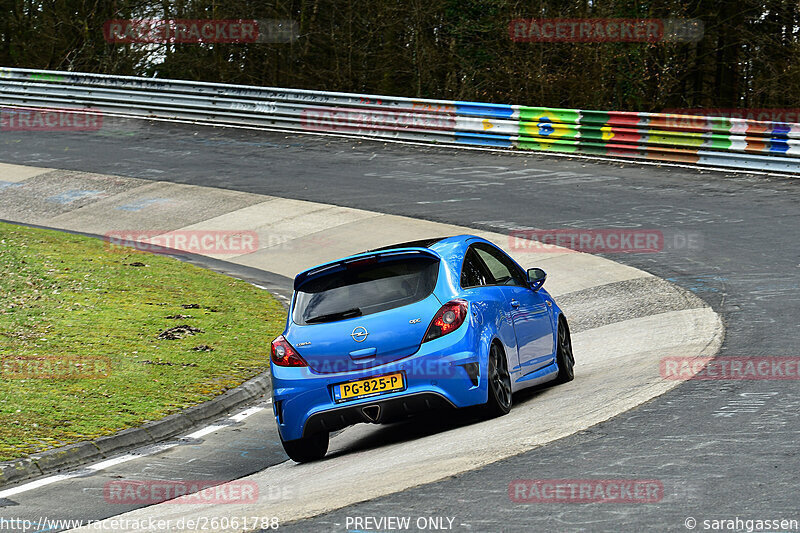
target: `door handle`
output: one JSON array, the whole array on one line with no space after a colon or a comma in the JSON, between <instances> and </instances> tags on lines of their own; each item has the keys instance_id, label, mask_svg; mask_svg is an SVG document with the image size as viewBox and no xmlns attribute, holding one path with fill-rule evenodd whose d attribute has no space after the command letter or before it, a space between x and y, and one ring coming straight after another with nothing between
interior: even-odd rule
<instances>
[{"instance_id":1,"label":"door handle","mask_svg":"<svg viewBox=\"0 0 800 533\"><path fill-rule=\"evenodd\" d=\"M377 351L376 347L371 348L363 349L350 352L349 355L353 360L362 360L368 358L375 358Z\"/></svg>"},{"instance_id":2,"label":"door handle","mask_svg":"<svg viewBox=\"0 0 800 533\"><path fill-rule=\"evenodd\" d=\"M520 304L517 300L513 299L512 299L510 303L512 307L517 308L521 305Z\"/></svg>"}]
</instances>

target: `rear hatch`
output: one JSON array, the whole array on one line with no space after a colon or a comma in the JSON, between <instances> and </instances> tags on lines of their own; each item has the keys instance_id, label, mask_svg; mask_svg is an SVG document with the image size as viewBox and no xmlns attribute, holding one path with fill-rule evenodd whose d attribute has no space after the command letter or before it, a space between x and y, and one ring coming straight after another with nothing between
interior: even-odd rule
<instances>
[{"instance_id":1,"label":"rear hatch","mask_svg":"<svg viewBox=\"0 0 800 533\"><path fill-rule=\"evenodd\" d=\"M415 353L419 348L429 323L441 305L433 293L438 278L439 257L427 250L405 250L361 256L331 264L303 273L296 278L291 325L286 337L314 371L322 373L341 372L367 368L397 360Z\"/></svg>"}]
</instances>

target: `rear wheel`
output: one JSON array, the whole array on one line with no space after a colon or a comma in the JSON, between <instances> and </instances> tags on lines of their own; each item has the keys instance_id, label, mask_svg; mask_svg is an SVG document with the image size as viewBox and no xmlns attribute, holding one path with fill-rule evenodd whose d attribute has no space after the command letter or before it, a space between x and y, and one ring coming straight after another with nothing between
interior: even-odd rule
<instances>
[{"instance_id":1,"label":"rear wheel","mask_svg":"<svg viewBox=\"0 0 800 533\"><path fill-rule=\"evenodd\" d=\"M512 390L510 377L504 352L501 347L496 344L492 344L489 355L488 374L488 384L489 388L487 401L484 407L487 416L494 417L505 415L510 411L512 403Z\"/></svg>"},{"instance_id":2,"label":"rear wheel","mask_svg":"<svg viewBox=\"0 0 800 533\"><path fill-rule=\"evenodd\" d=\"M296 462L303 463L318 460L324 457L327 451L329 442L329 432L321 432L295 440L285 441L281 438L281 442L285 451L290 458Z\"/></svg>"},{"instance_id":3,"label":"rear wheel","mask_svg":"<svg viewBox=\"0 0 800 533\"><path fill-rule=\"evenodd\" d=\"M557 365L558 367L558 372L555 383L565 383L574 380L574 360L569 329L566 319L560 317L558 325Z\"/></svg>"}]
</instances>

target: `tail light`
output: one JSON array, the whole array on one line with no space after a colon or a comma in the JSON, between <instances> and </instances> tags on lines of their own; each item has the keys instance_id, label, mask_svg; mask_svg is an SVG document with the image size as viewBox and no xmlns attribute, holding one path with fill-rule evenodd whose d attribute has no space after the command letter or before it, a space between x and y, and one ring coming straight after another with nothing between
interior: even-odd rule
<instances>
[{"instance_id":1,"label":"tail light","mask_svg":"<svg viewBox=\"0 0 800 533\"><path fill-rule=\"evenodd\" d=\"M425 342L438 338L458 329L466 319L467 313L467 302L463 300L457 299L444 304L437 313L431 322L422 341Z\"/></svg>"},{"instance_id":2,"label":"tail light","mask_svg":"<svg viewBox=\"0 0 800 533\"><path fill-rule=\"evenodd\" d=\"M289 367L303 367L308 366L307 364L286 339L281 335L272 342L271 349L271 359L274 364L278 366Z\"/></svg>"}]
</instances>

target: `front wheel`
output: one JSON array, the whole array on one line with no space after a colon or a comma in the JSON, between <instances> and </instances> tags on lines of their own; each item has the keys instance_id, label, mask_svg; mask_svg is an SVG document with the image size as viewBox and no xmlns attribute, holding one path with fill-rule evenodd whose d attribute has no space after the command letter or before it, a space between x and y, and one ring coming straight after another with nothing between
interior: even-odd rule
<instances>
[{"instance_id":1,"label":"front wheel","mask_svg":"<svg viewBox=\"0 0 800 533\"><path fill-rule=\"evenodd\" d=\"M492 344L489 355L488 374L488 398L484 407L487 417L495 417L505 415L510 411L512 403L512 390L510 377L504 352L497 344Z\"/></svg>"},{"instance_id":2,"label":"front wheel","mask_svg":"<svg viewBox=\"0 0 800 533\"><path fill-rule=\"evenodd\" d=\"M558 368L558 373L555 382L559 384L568 382L574 380L574 359L572 349L571 339L568 325L566 319L560 318L558 324L557 364Z\"/></svg>"},{"instance_id":3,"label":"front wheel","mask_svg":"<svg viewBox=\"0 0 800 533\"><path fill-rule=\"evenodd\" d=\"M286 453L294 462L303 463L318 460L324 457L327 451L329 443L329 432L321 432L295 440L285 441L281 438L281 442Z\"/></svg>"}]
</instances>

